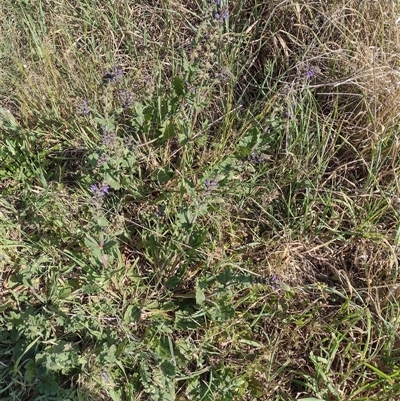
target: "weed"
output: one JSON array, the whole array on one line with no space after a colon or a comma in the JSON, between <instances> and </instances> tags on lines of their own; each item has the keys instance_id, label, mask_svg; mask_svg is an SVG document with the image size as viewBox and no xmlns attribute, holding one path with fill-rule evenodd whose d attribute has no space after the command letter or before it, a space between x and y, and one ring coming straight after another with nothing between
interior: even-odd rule
<instances>
[{"instance_id":1,"label":"weed","mask_svg":"<svg viewBox=\"0 0 400 401\"><path fill-rule=\"evenodd\" d=\"M373 2L342 1L320 2L225 0L188 2L152 1L75 2L70 0L26 2L4 0L0 12L1 39L0 110L0 353L0 399L5 400L303 400L396 401L400 396L400 359L398 170L399 76L398 6L381 0Z\"/></svg>"}]
</instances>

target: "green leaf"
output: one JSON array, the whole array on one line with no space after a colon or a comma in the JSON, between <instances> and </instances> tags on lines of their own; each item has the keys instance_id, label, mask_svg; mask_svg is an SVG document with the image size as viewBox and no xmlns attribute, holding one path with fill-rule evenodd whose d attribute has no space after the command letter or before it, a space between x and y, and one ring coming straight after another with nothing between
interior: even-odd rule
<instances>
[{"instance_id":1,"label":"green leaf","mask_svg":"<svg viewBox=\"0 0 400 401\"><path fill-rule=\"evenodd\" d=\"M93 254L97 254L100 253L101 249L101 248L98 242L92 237L88 235L85 236L84 242L85 246L89 248L92 252Z\"/></svg>"},{"instance_id":2,"label":"green leaf","mask_svg":"<svg viewBox=\"0 0 400 401\"><path fill-rule=\"evenodd\" d=\"M99 227L108 227L109 223L106 218L102 217L100 217L96 219L96 222Z\"/></svg>"},{"instance_id":3,"label":"green leaf","mask_svg":"<svg viewBox=\"0 0 400 401\"><path fill-rule=\"evenodd\" d=\"M174 173L172 169L171 168L163 167L156 170L152 173L152 179L159 182L160 183L164 183L170 180L174 175Z\"/></svg>"},{"instance_id":4,"label":"green leaf","mask_svg":"<svg viewBox=\"0 0 400 401\"><path fill-rule=\"evenodd\" d=\"M29 360L25 365L25 379L27 382L28 383L32 383L33 381L36 377L35 367L35 363L33 360Z\"/></svg>"},{"instance_id":5,"label":"green leaf","mask_svg":"<svg viewBox=\"0 0 400 401\"><path fill-rule=\"evenodd\" d=\"M240 339L239 342L245 344L258 348L261 348L262 346L262 344L258 342L246 339Z\"/></svg>"},{"instance_id":6,"label":"green leaf","mask_svg":"<svg viewBox=\"0 0 400 401\"><path fill-rule=\"evenodd\" d=\"M117 181L117 177L116 176L112 176L110 173L106 173L104 179L105 183L107 183L111 188L115 190L119 190L121 187L120 183Z\"/></svg>"},{"instance_id":7,"label":"green leaf","mask_svg":"<svg viewBox=\"0 0 400 401\"><path fill-rule=\"evenodd\" d=\"M254 127L252 129L248 130L244 136L240 139L239 144L239 148L243 153L246 149L249 153L252 148L256 146L259 141L261 141L261 138L262 134L258 128Z\"/></svg>"},{"instance_id":8,"label":"green leaf","mask_svg":"<svg viewBox=\"0 0 400 401\"><path fill-rule=\"evenodd\" d=\"M113 388L109 388L108 391L109 394L113 401L121 401L121 397L118 394Z\"/></svg>"},{"instance_id":9,"label":"green leaf","mask_svg":"<svg viewBox=\"0 0 400 401\"><path fill-rule=\"evenodd\" d=\"M7 301L1 304L0 305L0 312L3 312L14 307L13 302L9 300L7 300Z\"/></svg>"},{"instance_id":10,"label":"green leaf","mask_svg":"<svg viewBox=\"0 0 400 401\"><path fill-rule=\"evenodd\" d=\"M232 274L232 270L229 268L225 268L223 272L220 273L217 277L218 282L223 285L225 286L226 285L231 281L233 276Z\"/></svg>"},{"instance_id":11,"label":"green leaf","mask_svg":"<svg viewBox=\"0 0 400 401\"><path fill-rule=\"evenodd\" d=\"M175 314L175 319L174 326L179 330L193 330L198 329L199 325L197 321L191 317L189 313L186 311L177 310Z\"/></svg>"},{"instance_id":12,"label":"green leaf","mask_svg":"<svg viewBox=\"0 0 400 401\"><path fill-rule=\"evenodd\" d=\"M207 235L206 231L201 230L197 229L194 229L190 236L189 245L194 249L202 245L205 240Z\"/></svg>"},{"instance_id":13,"label":"green leaf","mask_svg":"<svg viewBox=\"0 0 400 401\"><path fill-rule=\"evenodd\" d=\"M218 300L218 304L217 302L214 307L210 308L208 311L209 316L211 320L221 322L226 321L233 318L235 314L235 310L231 304L230 306L229 299L225 298L222 299Z\"/></svg>"},{"instance_id":14,"label":"green leaf","mask_svg":"<svg viewBox=\"0 0 400 401\"><path fill-rule=\"evenodd\" d=\"M169 361L168 360L164 360L161 364L161 367L164 374L168 376L174 377L174 376L176 373L176 369L174 365Z\"/></svg>"},{"instance_id":15,"label":"green leaf","mask_svg":"<svg viewBox=\"0 0 400 401\"><path fill-rule=\"evenodd\" d=\"M299 401L325 401L323 400L318 398L314 398L313 397L309 398L303 398L296 400Z\"/></svg>"},{"instance_id":16,"label":"green leaf","mask_svg":"<svg viewBox=\"0 0 400 401\"><path fill-rule=\"evenodd\" d=\"M103 251L108 251L112 249L117 245L118 245L118 243L115 239L111 239L107 241L106 242L103 247Z\"/></svg>"},{"instance_id":17,"label":"green leaf","mask_svg":"<svg viewBox=\"0 0 400 401\"><path fill-rule=\"evenodd\" d=\"M169 289L173 289L179 286L182 282L182 281L179 277L175 276L171 276L165 281L164 285Z\"/></svg>"},{"instance_id":18,"label":"green leaf","mask_svg":"<svg viewBox=\"0 0 400 401\"><path fill-rule=\"evenodd\" d=\"M136 113L136 117L135 115L134 119L140 127L141 126L142 126L145 120L144 112L142 103L137 102L136 101L134 106Z\"/></svg>"},{"instance_id":19,"label":"green leaf","mask_svg":"<svg viewBox=\"0 0 400 401\"><path fill-rule=\"evenodd\" d=\"M124 314L124 322L127 324L138 321L139 320L141 315L141 311L140 308L135 305L129 305L126 310Z\"/></svg>"},{"instance_id":20,"label":"green leaf","mask_svg":"<svg viewBox=\"0 0 400 401\"><path fill-rule=\"evenodd\" d=\"M196 304L200 305L203 304L206 298L203 290L197 281L196 288Z\"/></svg>"},{"instance_id":21,"label":"green leaf","mask_svg":"<svg viewBox=\"0 0 400 401\"><path fill-rule=\"evenodd\" d=\"M57 296L60 299L64 299L68 297L72 292L72 288L68 285L66 284L64 284L57 288L58 289Z\"/></svg>"},{"instance_id":22,"label":"green leaf","mask_svg":"<svg viewBox=\"0 0 400 401\"><path fill-rule=\"evenodd\" d=\"M184 93L185 86L183 81L181 78L177 77L176 77L174 78L173 79L173 87L175 92L178 96L182 96Z\"/></svg>"},{"instance_id":23,"label":"green leaf","mask_svg":"<svg viewBox=\"0 0 400 401\"><path fill-rule=\"evenodd\" d=\"M160 133L161 133L160 138L162 141L166 141L167 140L175 137L175 126L172 121L166 120L165 119L159 129Z\"/></svg>"},{"instance_id":24,"label":"green leaf","mask_svg":"<svg viewBox=\"0 0 400 401\"><path fill-rule=\"evenodd\" d=\"M38 389L41 394L48 395L56 395L59 389L59 386L55 379L51 375L47 375L41 379L38 385Z\"/></svg>"}]
</instances>

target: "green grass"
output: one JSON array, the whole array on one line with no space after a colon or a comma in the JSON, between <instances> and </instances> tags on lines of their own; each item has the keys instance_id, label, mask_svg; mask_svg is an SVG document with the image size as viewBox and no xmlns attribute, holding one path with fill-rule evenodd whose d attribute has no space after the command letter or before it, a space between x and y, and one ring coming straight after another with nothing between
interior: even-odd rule
<instances>
[{"instance_id":1,"label":"green grass","mask_svg":"<svg viewBox=\"0 0 400 401\"><path fill-rule=\"evenodd\" d=\"M399 2L342 0L315 2L238 0L175 2L169 0L151 1L3 0L0 12L0 328L0 400L166 400L254 400L395 401L400 399L400 276L399 265L400 215L399 158L400 46L397 19L400 15Z\"/></svg>"}]
</instances>

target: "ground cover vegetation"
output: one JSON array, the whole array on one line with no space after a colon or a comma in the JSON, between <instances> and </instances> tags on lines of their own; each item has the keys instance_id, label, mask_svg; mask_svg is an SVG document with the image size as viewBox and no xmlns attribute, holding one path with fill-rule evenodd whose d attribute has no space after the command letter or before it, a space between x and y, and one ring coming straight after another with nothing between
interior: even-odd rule
<instances>
[{"instance_id":1,"label":"ground cover vegetation","mask_svg":"<svg viewBox=\"0 0 400 401\"><path fill-rule=\"evenodd\" d=\"M169 0L2 0L0 11L0 341L0 400L304 400L400 400L399 221L400 195L399 173L400 27L395 24L400 12L398 1L325 0L212 0L173 1Z\"/></svg>"}]
</instances>

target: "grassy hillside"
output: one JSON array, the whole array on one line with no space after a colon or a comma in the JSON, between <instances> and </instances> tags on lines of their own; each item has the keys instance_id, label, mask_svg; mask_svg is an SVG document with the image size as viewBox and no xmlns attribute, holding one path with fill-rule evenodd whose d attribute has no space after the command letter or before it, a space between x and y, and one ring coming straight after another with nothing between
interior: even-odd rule
<instances>
[{"instance_id":1,"label":"grassy hillside","mask_svg":"<svg viewBox=\"0 0 400 401\"><path fill-rule=\"evenodd\" d=\"M400 110L400 5L397 0L332 0L328 1L260 0L136 0L2 0L0 14L0 400L220 401L252 400L400 401L400 181Z\"/></svg>"}]
</instances>

